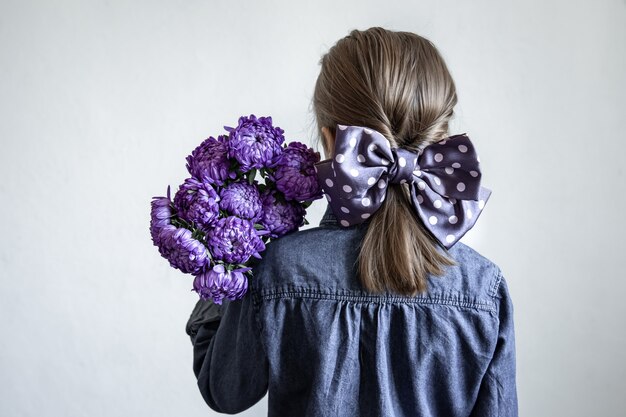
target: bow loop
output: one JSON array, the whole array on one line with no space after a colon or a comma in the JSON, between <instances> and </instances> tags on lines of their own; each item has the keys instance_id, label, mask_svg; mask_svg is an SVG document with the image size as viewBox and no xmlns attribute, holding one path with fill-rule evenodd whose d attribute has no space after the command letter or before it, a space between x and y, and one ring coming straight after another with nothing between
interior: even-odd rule
<instances>
[{"instance_id":1,"label":"bow loop","mask_svg":"<svg viewBox=\"0 0 626 417\"><path fill-rule=\"evenodd\" d=\"M445 196L458 199L478 200L479 196L481 172L479 165L479 159L475 149L469 138L464 134L459 134L447 138L423 149L423 152L419 159L421 177L432 189Z\"/></svg>"}]
</instances>

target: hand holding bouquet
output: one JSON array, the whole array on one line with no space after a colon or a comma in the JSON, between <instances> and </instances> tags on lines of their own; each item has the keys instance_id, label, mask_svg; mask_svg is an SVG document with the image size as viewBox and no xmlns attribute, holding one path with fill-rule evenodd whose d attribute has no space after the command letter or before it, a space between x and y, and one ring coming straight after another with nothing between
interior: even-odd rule
<instances>
[{"instance_id":1,"label":"hand holding bouquet","mask_svg":"<svg viewBox=\"0 0 626 417\"><path fill-rule=\"evenodd\" d=\"M251 256L260 259L267 242L297 230L309 221L305 220L306 210L313 201L324 196L315 174L314 163L320 161L320 154L300 142L285 143L284 130L272 125L271 117L257 117L253 114L248 117L242 115L236 128L225 126L227 134L206 138L186 159L190 176L181 184L172 201L168 185L166 197L152 197L150 231L153 243L171 266L195 277L192 290L197 292L202 299L211 299L217 304L221 304L224 297L233 300L243 297L248 287L248 276L252 275ZM256 181L257 173L262 177L262 182Z\"/></svg>"}]
</instances>

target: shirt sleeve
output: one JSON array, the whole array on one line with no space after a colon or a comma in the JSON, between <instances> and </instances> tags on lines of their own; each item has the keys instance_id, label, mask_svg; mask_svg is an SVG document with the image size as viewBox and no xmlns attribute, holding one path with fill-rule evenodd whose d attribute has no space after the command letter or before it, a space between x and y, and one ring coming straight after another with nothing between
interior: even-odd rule
<instances>
[{"instance_id":1,"label":"shirt sleeve","mask_svg":"<svg viewBox=\"0 0 626 417\"><path fill-rule=\"evenodd\" d=\"M266 353L261 343L260 326L249 290L242 299L231 301L225 298L220 306L209 300L199 300L189 318L185 331L190 336L193 347L193 369L201 395L210 408L218 412L232 414L238 413L251 407L264 397L268 388L268 377L269 367Z\"/></svg>"},{"instance_id":2,"label":"shirt sleeve","mask_svg":"<svg viewBox=\"0 0 626 417\"><path fill-rule=\"evenodd\" d=\"M513 314L513 307L506 282L500 273L499 282L495 298L499 323L498 335L494 354L481 383L476 403L471 416L480 417L518 417L518 404L516 384L516 365Z\"/></svg>"}]
</instances>

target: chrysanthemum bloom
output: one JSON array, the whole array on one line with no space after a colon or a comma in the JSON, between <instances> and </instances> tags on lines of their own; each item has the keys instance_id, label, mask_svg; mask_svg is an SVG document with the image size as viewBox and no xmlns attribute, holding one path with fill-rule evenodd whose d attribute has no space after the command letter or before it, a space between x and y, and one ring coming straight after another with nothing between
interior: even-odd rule
<instances>
[{"instance_id":1,"label":"chrysanthemum bloom","mask_svg":"<svg viewBox=\"0 0 626 417\"><path fill-rule=\"evenodd\" d=\"M267 231L261 230L256 230L253 223L249 220L239 218L235 216L229 216L224 218L220 218L215 224L213 229L209 230L206 235L206 239L207 245L213 257L228 263L245 263L252 256L261 258L260 252L265 251L265 245L263 241L259 236L267 233Z\"/></svg>"},{"instance_id":2,"label":"chrysanthemum bloom","mask_svg":"<svg viewBox=\"0 0 626 417\"><path fill-rule=\"evenodd\" d=\"M183 228L178 228L172 225L165 225L159 232L157 239L159 252L164 258L168 260L171 266L182 271L184 273L196 274L202 271L210 260L210 258L205 246L199 241L193 238L190 230Z\"/></svg>"},{"instance_id":3,"label":"chrysanthemum bloom","mask_svg":"<svg viewBox=\"0 0 626 417\"><path fill-rule=\"evenodd\" d=\"M304 144L297 142L291 142L277 158L276 169L274 173L269 175L269 178L276 183L276 188L283 193L287 200L305 201L318 199L323 197L323 192L315 173L314 163L320 160L319 152L315 152Z\"/></svg>"},{"instance_id":4,"label":"chrysanthemum bloom","mask_svg":"<svg viewBox=\"0 0 626 417\"><path fill-rule=\"evenodd\" d=\"M186 179L177 192L174 197L174 205L180 218L192 223L203 230L208 230L217 220L219 216L219 204L220 198L216 190L207 182L202 182L192 177Z\"/></svg>"},{"instance_id":5,"label":"chrysanthemum bloom","mask_svg":"<svg viewBox=\"0 0 626 417\"><path fill-rule=\"evenodd\" d=\"M263 207L263 216L260 221L269 232L268 236L272 238L277 238L293 231L304 225L304 218L306 211L300 203L288 200L284 202L277 198L275 190L267 189L261 196Z\"/></svg>"},{"instance_id":6,"label":"chrysanthemum bloom","mask_svg":"<svg viewBox=\"0 0 626 417\"><path fill-rule=\"evenodd\" d=\"M230 214L242 218L250 220L254 223L262 216L262 206L260 198L260 194L257 187L256 181L251 184L244 182L238 182L229 184L220 191L220 200L219 205L221 209L226 211Z\"/></svg>"},{"instance_id":7,"label":"chrysanthemum bloom","mask_svg":"<svg viewBox=\"0 0 626 417\"><path fill-rule=\"evenodd\" d=\"M158 196L154 196L151 202L151 209L150 232L152 240L154 245L158 246L159 243L158 238L158 234L163 227L171 224L170 218L174 215L172 204L170 197L170 188L168 185L166 197Z\"/></svg>"},{"instance_id":8,"label":"chrysanthemum bloom","mask_svg":"<svg viewBox=\"0 0 626 417\"><path fill-rule=\"evenodd\" d=\"M228 159L228 135L220 135L218 138L210 137L206 139L192 151L191 155L187 156L186 160L187 162L186 166L190 174L200 180L206 182L219 186L223 185L226 180L236 178L237 174L231 168L232 161Z\"/></svg>"},{"instance_id":9,"label":"chrysanthemum bloom","mask_svg":"<svg viewBox=\"0 0 626 417\"><path fill-rule=\"evenodd\" d=\"M217 304L222 304L222 300L226 298L233 300L242 298L246 293L248 286L248 280L244 272L251 269L250 267L244 268L234 269L230 271L222 264L217 264L211 269L196 276L193 283L193 291L197 292L203 300L211 299Z\"/></svg>"},{"instance_id":10,"label":"chrysanthemum bloom","mask_svg":"<svg viewBox=\"0 0 626 417\"><path fill-rule=\"evenodd\" d=\"M228 149L228 157L236 159L239 163L241 172L246 172L254 168L273 167L277 156L281 153L284 140L284 132L281 128L272 126L272 121L271 117L257 117L252 113L249 117L240 116L237 128L223 126L229 132Z\"/></svg>"}]
</instances>

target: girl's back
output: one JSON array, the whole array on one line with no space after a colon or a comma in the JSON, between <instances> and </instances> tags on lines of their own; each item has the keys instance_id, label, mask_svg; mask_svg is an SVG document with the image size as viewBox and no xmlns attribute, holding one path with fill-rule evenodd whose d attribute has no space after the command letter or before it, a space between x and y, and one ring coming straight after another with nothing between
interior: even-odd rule
<instances>
[{"instance_id":1,"label":"girl's back","mask_svg":"<svg viewBox=\"0 0 626 417\"><path fill-rule=\"evenodd\" d=\"M256 276L254 296L262 329L260 336L269 358L270 416L513 416L516 405L515 390L510 388L515 381L512 308L506 285L498 267L466 245L458 242L450 252L459 265L447 269L444 276L430 278L428 293L415 297L398 296L390 294L372 295L363 290L355 274L354 264L364 228L356 227L346 230L339 226L329 206L319 227L294 234L273 244L270 257Z\"/></svg>"}]
</instances>

